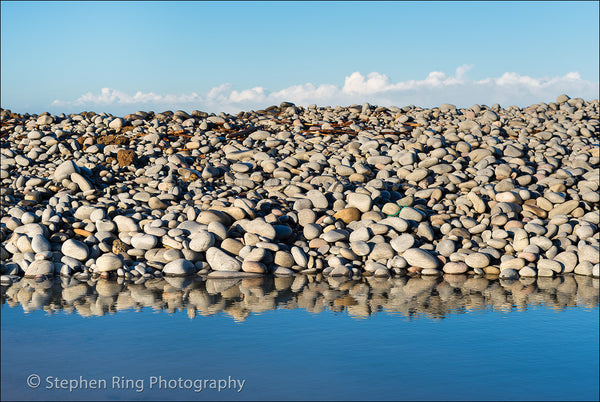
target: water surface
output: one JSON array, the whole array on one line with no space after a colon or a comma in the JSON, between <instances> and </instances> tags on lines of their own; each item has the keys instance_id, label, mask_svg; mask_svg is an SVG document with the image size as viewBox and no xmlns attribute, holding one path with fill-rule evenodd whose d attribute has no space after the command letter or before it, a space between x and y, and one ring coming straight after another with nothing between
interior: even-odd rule
<instances>
[{"instance_id":1,"label":"water surface","mask_svg":"<svg viewBox=\"0 0 600 402\"><path fill-rule=\"evenodd\" d=\"M397 278L386 280L371 278L358 281L318 280L314 277L272 278L245 280L195 280L176 278L134 284L100 280L84 282L62 279L40 282L24 279L2 290L1 331L2 399L81 400L223 399L228 400L311 399L357 400L363 399L412 400L597 400L599 390L598 279L576 276L512 281L448 275L438 278ZM106 387L99 389L49 389L48 377L77 381L105 380ZM196 393L193 381L204 380L244 380L243 388L205 389ZM27 378L32 374L40 375L40 386L34 389L27 386ZM149 384L160 377L167 385L161 389ZM170 390L168 380L183 381ZM116 376L122 383L112 384Z\"/></svg>"}]
</instances>

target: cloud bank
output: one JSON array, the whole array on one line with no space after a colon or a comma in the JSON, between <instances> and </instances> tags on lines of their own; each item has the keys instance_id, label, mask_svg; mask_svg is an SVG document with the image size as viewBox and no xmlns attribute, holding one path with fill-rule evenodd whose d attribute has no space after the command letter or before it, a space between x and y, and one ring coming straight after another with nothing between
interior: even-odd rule
<instances>
[{"instance_id":1,"label":"cloud bank","mask_svg":"<svg viewBox=\"0 0 600 402\"><path fill-rule=\"evenodd\" d=\"M102 88L100 93L89 92L72 101L56 100L52 102L51 109L62 112L72 112L84 110L104 111L114 113L129 113L138 110L201 110L209 112L221 112L236 113L243 110L256 110L288 100L298 105L316 104L320 106L360 104L365 102L386 106L403 106L411 104L423 107L434 107L446 102L462 107L469 107L475 104L490 104L498 103L504 106L515 105L521 107L536 103L554 101L559 94L565 93L572 97L579 97L589 100L599 98L599 83L583 80L578 72L570 72L563 76L536 78L508 71L499 77L479 80L469 80L467 74L473 65L462 65L457 68L453 76L437 71L430 72L424 79L394 82L386 75L373 71L365 76L358 72L345 77L343 85L325 84L317 85L306 83L272 91L260 86L241 90L233 89L230 84L223 84L204 93L170 94L146 93L139 91L132 95L114 88Z\"/></svg>"}]
</instances>

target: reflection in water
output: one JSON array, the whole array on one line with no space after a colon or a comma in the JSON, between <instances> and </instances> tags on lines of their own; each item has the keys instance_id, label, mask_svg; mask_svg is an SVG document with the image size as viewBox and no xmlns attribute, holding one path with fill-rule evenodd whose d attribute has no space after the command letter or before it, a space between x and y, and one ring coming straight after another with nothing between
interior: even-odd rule
<instances>
[{"instance_id":1,"label":"reflection in water","mask_svg":"<svg viewBox=\"0 0 600 402\"><path fill-rule=\"evenodd\" d=\"M443 318L450 313L461 313L489 308L500 311L509 311L513 309L525 309L529 306L543 305L560 310L570 306L597 307L599 299L599 280L595 278L569 275L553 278L506 280L460 275L446 275L442 277L404 277L388 279L370 277L359 280L346 280L342 278L298 275L294 277L272 277L237 279L169 278L130 282L119 280L92 279L82 282L72 278L59 278L42 281L25 278L9 286L1 286L1 302L12 307L20 305L26 312L42 309L51 313L57 311L76 312L83 316L102 315L128 309L141 310L144 306L173 313L185 309L190 318L225 313L237 320L244 320L252 313L261 313L269 310L301 308L313 313L329 310L336 312L346 312L354 318L364 318L381 311L411 318L416 317Z\"/></svg>"}]
</instances>

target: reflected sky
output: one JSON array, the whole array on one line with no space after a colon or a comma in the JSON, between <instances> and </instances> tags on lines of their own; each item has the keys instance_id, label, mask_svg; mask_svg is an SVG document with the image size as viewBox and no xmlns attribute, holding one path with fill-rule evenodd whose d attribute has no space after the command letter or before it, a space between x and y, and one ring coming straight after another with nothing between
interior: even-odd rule
<instances>
[{"instance_id":1,"label":"reflected sky","mask_svg":"<svg viewBox=\"0 0 600 402\"><path fill-rule=\"evenodd\" d=\"M234 280L207 280L187 278L154 279L138 283L100 280L84 282L63 278L40 282L24 279L2 289L1 330L2 400L447 400L596 400L599 390L598 279L579 276L506 281L491 278L448 275L437 278L406 277L387 279L370 278L343 281L307 276ZM243 392L232 390L149 389L152 375L170 379L245 379ZM102 390L29 388L25 380L34 373L42 377L105 379L109 386ZM110 388L112 376L144 382L144 390Z\"/></svg>"}]
</instances>

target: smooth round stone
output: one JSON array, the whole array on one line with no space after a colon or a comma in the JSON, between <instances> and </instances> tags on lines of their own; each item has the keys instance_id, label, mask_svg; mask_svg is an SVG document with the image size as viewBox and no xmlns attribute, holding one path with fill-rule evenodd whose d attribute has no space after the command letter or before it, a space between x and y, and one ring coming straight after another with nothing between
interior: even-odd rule
<instances>
[{"instance_id":1,"label":"smooth round stone","mask_svg":"<svg viewBox=\"0 0 600 402\"><path fill-rule=\"evenodd\" d=\"M233 219L229 215L223 212L214 210L204 210L199 213L196 221L201 224L208 225L212 222L215 221L219 222L227 226L231 225Z\"/></svg>"},{"instance_id":2,"label":"smooth round stone","mask_svg":"<svg viewBox=\"0 0 600 402\"><path fill-rule=\"evenodd\" d=\"M162 271L164 275L177 276L184 276L194 274L196 270L194 265L192 262L182 258L168 262L164 267Z\"/></svg>"},{"instance_id":3,"label":"smooth round stone","mask_svg":"<svg viewBox=\"0 0 600 402\"><path fill-rule=\"evenodd\" d=\"M267 257L267 251L265 248L259 247L255 247L257 248L254 248L248 253L243 257L245 262L246 261L252 261L257 262L261 261Z\"/></svg>"},{"instance_id":4,"label":"smooth round stone","mask_svg":"<svg viewBox=\"0 0 600 402\"><path fill-rule=\"evenodd\" d=\"M221 242L220 248L227 252L236 256L239 255L240 252L244 245L240 240L232 238L227 238Z\"/></svg>"},{"instance_id":5,"label":"smooth round stone","mask_svg":"<svg viewBox=\"0 0 600 402\"><path fill-rule=\"evenodd\" d=\"M271 240L274 240L276 237L276 230L272 225L261 218L257 218L257 219L250 221L246 223L245 228L246 232L247 232L259 235Z\"/></svg>"},{"instance_id":6,"label":"smooth round stone","mask_svg":"<svg viewBox=\"0 0 600 402\"><path fill-rule=\"evenodd\" d=\"M305 253L300 247L295 246L291 248L291 253L296 264L301 267L306 268L308 265L308 258Z\"/></svg>"},{"instance_id":7,"label":"smooth round stone","mask_svg":"<svg viewBox=\"0 0 600 402\"><path fill-rule=\"evenodd\" d=\"M383 260L391 259L395 255L394 250L390 244L386 243L376 243L373 249L369 255L369 258L373 260L380 260L385 259Z\"/></svg>"},{"instance_id":8,"label":"smooth round stone","mask_svg":"<svg viewBox=\"0 0 600 402\"><path fill-rule=\"evenodd\" d=\"M507 192L501 192L497 194L496 193L495 199L496 201L501 202L514 203L521 204L523 201L519 195L519 194L509 191Z\"/></svg>"},{"instance_id":9,"label":"smooth round stone","mask_svg":"<svg viewBox=\"0 0 600 402\"><path fill-rule=\"evenodd\" d=\"M158 243L158 239L154 236L149 234L142 233L138 233L131 237L131 244L134 248L144 250L149 250L155 247Z\"/></svg>"},{"instance_id":10,"label":"smooth round stone","mask_svg":"<svg viewBox=\"0 0 600 402\"><path fill-rule=\"evenodd\" d=\"M348 239L349 234L347 231L339 229L334 229L322 234L321 237L324 240L329 243L333 243L339 241L343 241Z\"/></svg>"},{"instance_id":11,"label":"smooth round stone","mask_svg":"<svg viewBox=\"0 0 600 402\"><path fill-rule=\"evenodd\" d=\"M371 249L369 245L364 241L356 241L350 243L351 248L353 252L359 256L367 256L371 251Z\"/></svg>"},{"instance_id":12,"label":"smooth round stone","mask_svg":"<svg viewBox=\"0 0 600 402\"><path fill-rule=\"evenodd\" d=\"M363 226L351 232L349 238L350 242L359 241L368 241L371 237L372 236L368 228Z\"/></svg>"},{"instance_id":13,"label":"smooth round stone","mask_svg":"<svg viewBox=\"0 0 600 402\"><path fill-rule=\"evenodd\" d=\"M388 216L397 215L401 207L399 205L389 202L391 203L386 203L382 208L381 212L386 215Z\"/></svg>"},{"instance_id":14,"label":"smooth round stone","mask_svg":"<svg viewBox=\"0 0 600 402\"><path fill-rule=\"evenodd\" d=\"M578 255L573 252L564 251L558 254L554 257L554 261L556 261L563 264L564 268L564 273L569 273L573 271L576 266L578 262Z\"/></svg>"},{"instance_id":15,"label":"smooth round stone","mask_svg":"<svg viewBox=\"0 0 600 402\"><path fill-rule=\"evenodd\" d=\"M549 268L540 268L538 265L537 273L538 277L554 277L556 273L556 272Z\"/></svg>"},{"instance_id":16,"label":"smooth round stone","mask_svg":"<svg viewBox=\"0 0 600 402\"><path fill-rule=\"evenodd\" d=\"M441 255L448 257L453 253L456 251L456 245L453 240L447 239L443 239L438 243L436 247L436 251Z\"/></svg>"},{"instance_id":17,"label":"smooth round stone","mask_svg":"<svg viewBox=\"0 0 600 402\"><path fill-rule=\"evenodd\" d=\"M352 275L352 271L346 267L342 265L337 265L339 266L334 267L332 271L329 274L329 276L336 277L338 276L343 277L351 277Z\"/></svg>"},{"instance_id":18,"label":"smooth round stone","mask_svg":"<svg viewBox=\"0 0 600 402\"><path fill-rule=\"evenodd\" d=\"M386 268L386 265L376 262L372 260L367 260L365 263L364 270L368 272L374 273L376 271L381 268Z\"/></svg>"},{"instance_id":19,"label":"smooth round stone","mask_svg":"<svg viewBox=\"0 0 600 402\"><path fill-rule=\"evenodd\" d=\"M466 265L472 268L484 268L488 266L489 266L490 262L489 256L485 254L481 253L473 253L468 255L465 259L465 261Z\"/></svg>"},{"instance_id":20,"label":"smooth round stone","mask_svg":"<svg viewBox=\"0 0 600 402\"><path fill-rule=\"evenodd\" d=\"M556 205L553 209L548 212L548 218L552 219L554 216L564 214L570 214L573 210L579 206L579 201L574 200L570 200L568 201L561 203L563 204Z\"/></svg>"},{"instance_id":21,"label":"smooth round stone","mask_svg":"<svg viewBox=\"0 0 600 402\"><path fill-rule=\"evenodd\" d=\"M87 245L77 240L73 239L69 239L63 243L61 248L61 252L66 256L76 259L80 261L83 261L87 259L89 255L89 249Z\"/></svg>"},{"instance_id":22,"label":"smooth round stone","mask_svg":"<svg viewBox=\"0 0 600 402\"><path fill-rule=\"evenodd\" d=\"M280 250L275 253L274 258L274 263L279 266L290 268L294 265L295 261L291 253L284 251Z\"/></svg>"},{"instance_id":23,"label":"smooth round stone","mask_svg":"<svg viewBox=\"0 0 600 402\"><path fill-rule=\"evenodd\" d=\"M24 253L33 252L32 246L30 241L28 237L26 236L21 236L16 240L16 245L20 252Z\"/></svg>"},{"instance_id":24,"label":"smooth round stone","mask_svg":"<svg viewBox=\"0 0 600 402\"><path fill-rule=\"evenodd\" d=\"M369 195L360 193L350 193L347 197L347 203L348 207L354 207L364 213L370 211L372 207L373 201Z\"/></svg>"},{"instance_id":25,"label":"smooth round stone","mask_svg":"<svg viewBox=\"0 0 600 402\"><path fill-rule=\"evenodd\" d=\"M436 276L440 274L441 273L440 270L431 268L425 268L420 271L421 275L432 275Z\"/></svg>"},{"instance_id":26,"label":"smooth round stone","mask_svg":"<svg viewBox=\"0 0 600 402\"><path fill-rule=\"evenodd\" d=\"M71 174L79 172L79 167L71 160L67 160L59 165L54 172L54 180L59 183L63 181L62 180L70 178Z\"/></svg>"},{"instance_id":27,"label":"smooth round stone","mask_svg":"<svg viewBox=\"0 0 600 402\"><path fill-rule=\"evenodd\" d=\"M584 261L576 266L574 270L574 273L578 275L587 276L591 276L593 273L593 269L594 265L588 261Z\"/></svg>"},{"instance_id":28,"label":"smooth round stone","mask_svg":"<svg viewBox=\"0 0 600 402\"><path fill-rule=\"evenodd\" d=\"M290 238L293 234L293 230L287 225L276 225L274 226L276 233L276 239L278 239L284 241Z\"/></svg>"},{"instance_id":29,"label":"smooth round stone","mask_svg":"<svg viewBox=\"0 0 600 402\"><path fill-rule=\"evenodd\" d=\"M98 232L102 231L103 232L115 232L117 229L117 225L113 222L107 219L102 219L96 222L95 221L96 228Z\"/></svg>"},{"instance_id":30,"label":"smooth round stone","mask_svg":"<svg viewBox=\"0 0 600 402\"><path fill-rule=\"evenodd\" d=\"M294 275L294 271L290 269L285 267L277 266L273 271L273 275L278 276L292 276Z\"/></svg>"},{"instance_id":31,"label":"smooth round stone","mask_svg":"<svg viewBox=\"0 0 600 402\"><path fill-rule=\"evenodd\" d=\"M587 239L593 236L595 231L593 227L589 225L582 225L577 228L576 228L575 232L579 238L580 239Z\"/></svg>"},{"instance_id":32,"label":"smooth round stone","mask_svg":"<svg viewBox=\"0 0 600 402\"><path fill-rule=\"evenodd\" d=\"M428 169L422 168L418 168L411 172L404 178L408 181L418 182L427 177L429 173Z\"/></svg>"},{"instance_id":33,"label":"smooth round stone","mask_svg":"<svg viewBox=\"0 0 600 402\"><path fill-rule=\"evenodd\" d=\"M32 262L28 266L24 271L24 277L34 277L39 275L43 275L50 276L54 275L54 265L52 262L45 260L36 260Z\"/></svg>"},{"instance_id":34,"label":"smooth round stone","mask_svg":"<svg viewBox=\"0 0 600 402\"><path fill-rule=\"evenodd\" d=\"M404 251L402 256L407 262L411 266L419 268L424 268L437 269L440 261L435 257L424 250L417 248L411 248Z\"/></svg>"},{"instance_id":35,"label":"smooth round stone","mask_svg":"<svg viewBox=\"0 0 600 402\"><path fill-rule=\"evenodd\" d=\"M118 256L112 253L104 254L96 259L96 271L101 272L105 272L116 271L123 267L123 263L122 259Z\"/></svg>"},{"instance_id":36,"label":"smooth round stone","mask_svg":"<svg viewBox=\"0 0 600 402\"><path fill-rule=\"evenodd\" d=\"M267 270L265 265L257 261L244 261L242 264L242 270L245 272L264 274Z\"/></svg>"},{"instance_id":37,"label":"smooth round stone","mask_svg":"<svg viewBox=\"0 0 600 402\"><path fill-rule=\"evenodd\" d=\"M118 215L113 218L113 221L117 226L119 232L139 232L139 226L137 222L130 217Z\"/></svg>"},{"instance_id":38,"label":"smooth round stone","mask_svg":"<svg viewBox=\"0 0 600 402\"><path fill-rule=\"evenodd\" d=\"M512 258L501 262L500 267L501 270L507 268L511 268L517 270L519 270L525 266L526 262L523 258Z\"/></svg>"},{"instance_id":39,"label":"smooth round stone","mask_svg":"<svg viewBox=\"0 0 600 402\"><path fill-rule=\"evenodd\" d=\"M168 208L168 205L157 197L153 196L148 200L148 204L151 209L153 209L164 210Z\"/></svg>"},{"instance_id":40,"label":"smooth round stone","mask_svg":"<svg viewBox=\"0 0 600 402\"><path fill-rule=\"evenodd\" d=\"M392 247L398 254L402 254L402 253L415 245L415 239L412 234L404 233L399 236L394 238L390 243Z\"/></svg>"},{"instance_id":41,"label":"smooth round stone","mask_svg":"<svg viewBox=\"0 0 600 402\"><path fill-rule=\"evenodd\" d=\"M409 227L409 225L407 221L399 217L388 217L378 222L379 224L383 224L389 226L399 233L402 233L407 231Z\"/></svg>"},{"instance_id":42,"label":"smooth round stone","mask_svg":"<svg viewBox=\"0 0 600 402\"><path fill-rule=\"evenodd\" d=\"M163 252L162 256L166 263L167 262L173 261L177 259L183 258L183 254L181 250L172 248L171 249L167 249Z\"/></svg>"},{"instance_id":43,"label":"smooth round stone","mask_svg":"<svg viewBox=\"0 0 600 402\"><path fill-rule=\"evenodd\" d=\"M323 193L317 190L309 190L306 195L307 198L310 199L314 207L314 208L323 209L327 209L329 205L329 203L327 199Z\"/></svg>"},{"instance_id":44,"label":"smooth round stone","mask_svg":"<svg viewBox=\"0 0 600 402\"><path fill-rule=\"evenodd\" d=\"M298 213L298 222L300 226L304 227L310 224L315 224L313 223L317 220L316 214L313 210L309 209L301 209Z\"/></svg>"},{"instance_id":45,"label":"smooth round stone","mask_svg":"<svg viewBox=\"0 0 600 402\"><path fill-rule=\"evenodd\" d=\"M500 269L499 277L502 279L518 279L519 275L518 271L514 269L510 268L506 268L501 270Z\"/></svg>"},{"instance_id":46,"label":"smooth round stone","mask_svg":"<svg viewBox=\"0 0 600 402\"><path fill-rule=\"evenodd\" d=\"M91 190L94 188L92 185L85 177L78 173L72 173L70 177L71 181L72 181L77 184L81 191L84 192Z\"/></svg>"},{"instance_id":47,"label":"smooth round stone","mask_svg":"<svg viewBox=\"0 0 600 402\"><path fill-rule=\"evenodd\" d=\"M399 213L399 217L403 219L419 222L423 220L424 216L421 212L414 208L410 207L403 207Z\"/></svg>"},{"instance_id":48,"label":"smooth round stone","mask_svg":"<svg viewBox=\"0 0 600 402\"><path fill-rule=\"evenodd\" d=\"M194 234L190 241L189 246L190 249L197 252L205 252L215 244L214 236L210 232L202 230Z\"/></svg>"},{"instance_id":49,"label":"smooth round stone","mask_svg":"<svg viewBox=\"0 0 600 402\"><path fill-rule=\"evenodd\" d=\"M468 269L467 265L463 262L449 262L444 265L443 270L445 273L450 274L461 274L465 273L469 270Z\"/></svg>"},{"instance_id":50,"label":"smooth round stone","mask_svg":"<svg viewBox=\"0 0 600 402\"><path fill-rule=\"evenodd\" d=\"M359 220L361 216L361 213L359 209L354 207L349 207L341 210L335 213L333 217L337 220L338 219L342 220L344 223L348 224L351 222Z\"/></svg>"},{"instance_id":51,"label":"smooth round stone","mask_svg":"<svg viewBox=\"0 0 600 402\"><path fill-rule=\"evenodd\" d=\"M29 237L33 237L34 235L39 234L45 237L48 237L48 231L47 227L38 223L29 223L20 226L14 229L14 233L21 234L25 234L29 236Z\"/></svg>"},{"instance_id":52,"label":"smooth round stone","mask_svg":"<svg viewBox=\"0 0 600 402\"><path fill-rule=\"evenodd\" d=\"M209 265L213 270L220 271L241 271L241 262L236 259L220 249L215 247L210 247L206 252L206 259Z\"/></svg>"},{"instance_id":53,"label":"smooth round stone","mask_svg":"<svg viewBox=\"0 0 600 402\"><path fill-rule=\"evenodd\" d=\"M578 249L578 253L579 261L582 262L586 261L597 265L600 261L600 252L598 247L590 245L583 245Z\"/></svg>"},{"instance_id":54,"label":"smooth round stone","mask_svg":"<svg viewBox=\"0 0 600 402\"><path fill-rule=\"evenodd\" d=\"M39 234L37 234L32 237L31 243L31 247L34 253L41 253L51 251L51 245L49 241L43 236Z\"/></svg>"},{"instance_id":55,"label":"smooth round stone","mask_svg":"<svg viewBox=\"0 0 600 402\"><path fill-rule=\"evenodd\" d=\"M106 215L105 211L103 209L99 208L94 208L94 210L90 213L89 218L91 221L95 223L101 220L105 219Z\"/></svg>"},{"instance_id":56,"label":"smooth round stone","mask_svg":"<svg viewBox=\"0 0 600 402\"><path fill-rule=\"evenodd\" d=\"M543 268L544 269L548 269L553 271L557 273L561 273L563 271L563 267L562 264L556 261L548 259L540 259L537 263L538 272L541 272Z\"/></svg>"},{"instance_id":57,"label":"smooth round stone","mask_svg":"<svg viewBox=\"0 0 600 402\"><path fill-rule=\"evenodd\" d=\"M390 273L388 269L381 267L383 268L379 268L375 271L373 275L376 277L381 278L386 278L390 277Z\"/></svg>"},{"instance_id":58,"label":"smooth round stone","mask_svg":"<svg viewBox=\"0 0 600 402\"><path fill-rule=\"evenodd\" d=\"M536 277L537 275L537 270L529 266L525 266L518 271L519 276L524 277Z\"/></svg>"}]
</instances>

